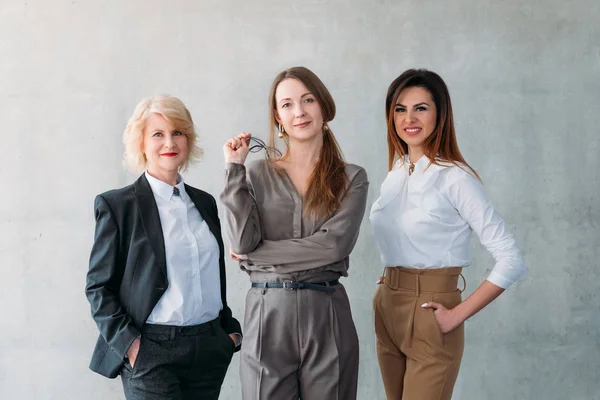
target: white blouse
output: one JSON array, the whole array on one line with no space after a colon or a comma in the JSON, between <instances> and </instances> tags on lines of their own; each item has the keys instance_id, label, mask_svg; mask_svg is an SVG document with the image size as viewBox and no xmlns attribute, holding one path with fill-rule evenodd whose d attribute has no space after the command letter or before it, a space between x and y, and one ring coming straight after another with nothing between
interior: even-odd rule
<instances>
[{"instance_id":1,"label":"white blouse","mask_svg":"<svg viewBox=\"0 0 600 400\"><path fill-rule=\"evenodd\" d=\"M146 322L152 324L182 326L197 325L217 318L222 308L219 261L219 246L207 223L203 218L185 189L182 177L178 175L179 196L174 195L172 186L151 176L146 171L145 175L153 192L157 207L163 234L169 286L155 306Z\"/></svg>"},{"instance_id":2,"label":"white blouse","mask_svg":"<svg viewBox=\"0 0 600 400\"><path fill-rule=\"evenodd\" d=\"M415 163L414 172L409 176L409 160L398 160L382 184L381 195L372 206L370 217L376 241L385 267L401 266L413 268L467 267L470 263L469 242L472 230L478 235L480 241L497 261L487 280L500 287L507 288L524 274L525 267L512 235L506 230L504 221L487 198L481 183L469 171L467 167L463 169L452 164L431 165L428 157L424 156Z\"/></svg>"}]
</instances>

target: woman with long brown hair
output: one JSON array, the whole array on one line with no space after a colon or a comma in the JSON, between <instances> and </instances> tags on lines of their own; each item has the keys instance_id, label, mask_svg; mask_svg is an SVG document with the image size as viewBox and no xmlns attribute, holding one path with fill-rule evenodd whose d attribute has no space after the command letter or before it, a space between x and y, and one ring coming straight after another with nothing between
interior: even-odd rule
<instances>
[{"instance_id":1,"label":"woman with long brown hair","mask_svg":"<svg viewBox=\"0 0 600 400\"><path fill-rule=\"evenodd\" d=\"M449 92L441 77L432 71L411 69L400 75L389 87L385 106L389 155L389 173L382 185L381 195L372 207L370 218L385 270L374 298L375 324L378 357L387 399L450 400L459 369L464 347L464 321L488 305L523 274L525 268L512 235L508 232L502 219L486 196L477 173L462 157L457 144ZM472 294L462 301L458 283L462 268L469 265L469 240L472 230L478 235L480 241L493 256L496 263L488 277Z\"/></svg>"},{"instance_id":2,"label":"woman with long brown hair","mask_svg":"<svg viewBox=\"0 0 600 400\"><path fill-rule=\"evenodd\" d=\"M241 378L243 399L356 399L358 371L358 340L346 292L338 278L347 275L350 254L356 242L365 208L368 185L366 172L359 166L345 163L338 145L328 124L335 116L335 104L327 88L313 72L302 66L282 71L273 81L269 102L272 127L267 159L244 165L249 149L250 134L243 133L227 141L224 147L226 166L226 183L221 199L226 208L230 234L232 255L249 275L252 284L246 298L244 343L242 347ZM286 148L280 157L276 150L275 130Z\"/></svg>"}]
</instances>

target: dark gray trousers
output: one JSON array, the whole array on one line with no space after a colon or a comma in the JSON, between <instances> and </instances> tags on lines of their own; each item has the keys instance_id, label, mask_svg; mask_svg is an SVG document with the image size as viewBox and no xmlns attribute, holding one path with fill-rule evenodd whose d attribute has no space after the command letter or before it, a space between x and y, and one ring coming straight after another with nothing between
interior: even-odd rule
<instances>
[{"instance_id":1,"label":"dark gray trousers","mask_svg":"<svg viewBox=\"0 0 600 400\"><path fill-rule=\"evenodd\" d=\"M221 327L218 319L200 325L179 327L160 325L143 325L140 348L134 367L126 362L121 372L121 377L125 394L127 400L209 400L218 399L223 381L234 351L234 343Z\"/></svg>"},{"instance_id":2,"label":"dark gray trousers","mask_svg":"<svg viewBox=\"0 0 600 400\"><path fill-rule=\"evenodd\" d=\"M244 400L340 400L356 400L359 359L358 339L346 291L342 284L333 286L336 290L332 294L309 289L296 290L251 288L247 295L245 316L244 341L241 351L240 370L241 374L242 396Z\"/></svg>"}]
</instances>

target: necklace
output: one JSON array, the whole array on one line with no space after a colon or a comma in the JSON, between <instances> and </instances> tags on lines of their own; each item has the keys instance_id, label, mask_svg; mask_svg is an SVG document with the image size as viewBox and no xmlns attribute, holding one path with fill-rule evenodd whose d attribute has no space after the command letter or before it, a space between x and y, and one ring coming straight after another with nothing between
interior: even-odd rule
<instances>
[{"instance_id":1,"label":"necklace","mask_svg":"<svg viewBox=\"0 0 600 400\"><path fill-rule=\"evenodd\" d=\"M415 167L414 163L410 162L408 172L409 172L409 176L411 176L414 171Z\"/></svg>"}]
</instances>

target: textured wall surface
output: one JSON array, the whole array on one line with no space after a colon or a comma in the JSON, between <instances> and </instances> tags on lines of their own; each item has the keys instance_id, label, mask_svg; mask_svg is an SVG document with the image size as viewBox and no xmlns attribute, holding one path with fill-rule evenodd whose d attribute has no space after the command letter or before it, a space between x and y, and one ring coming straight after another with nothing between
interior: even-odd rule
<instances>
[{"instance_id":1,"label":"textured wall surface","mask_svg":"<svg viewBox=\"0 0 600 400\"><path fill-rule=\"evenodd\" d=\"M424 66L440 73L447 82L453 99L459 142L466 159L481 173L489 194L514 233L529 269L525 277L485 310L467 322L465 354L454 399L559 399L582 400L600 399L600 280L597 275L600 252L600 131L600 3L595 0L468 1L314 0L297 1L137 0L120 1L0 0L0 108L3 150L0 165L0 305L0 399L122 399L121 382L96 375L87 368L97 333L83 291L93 233L93 197L100 192L130 183L136 178L123 170L121 134L138 99L161 92L178 96L189 106L197 124L207 156L185 175L187 182L218 196L223 186L221 143L242 130L266 137L268 89L275 74L286 67L303 64L314 70L330 89L338 105L338 115L331 125L349 161L365 166L371 181L369 208L387 171L383 101L388 84L404 69ZM360 400L384 399L375 352L372 297L382 266L372 240L370 223L365 218L346 284L360 338ZM473 264L466 272L469 293L493 267L491 256L473 239ZM229 262L229 302L241 320L248 277ZM224 383L222 399L240 400L237 354Z\"/></svg>"}]
</instances>

